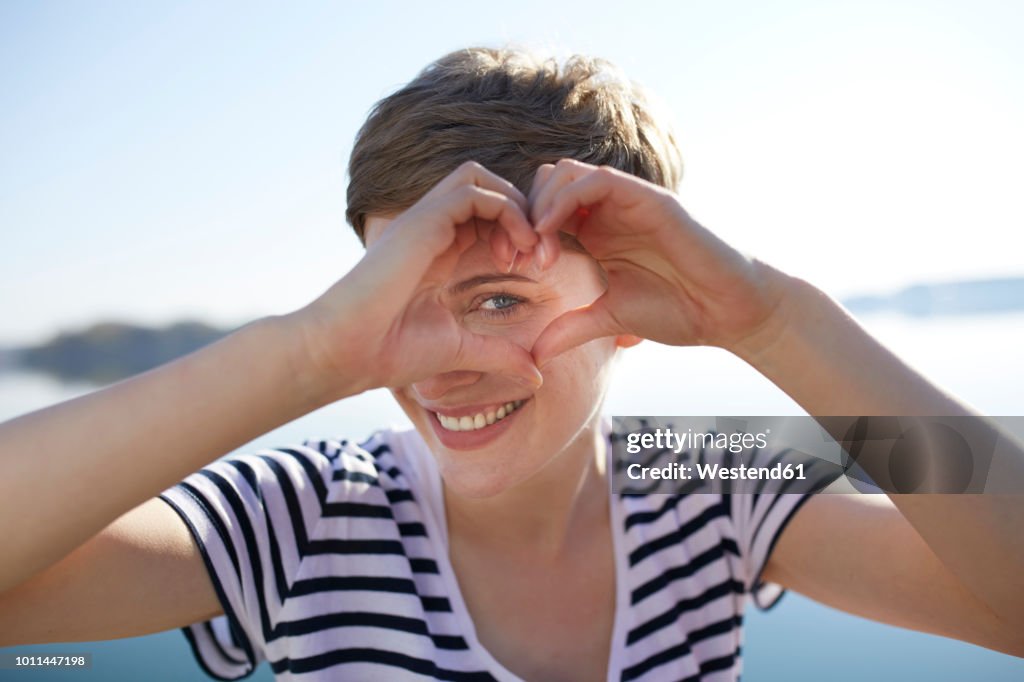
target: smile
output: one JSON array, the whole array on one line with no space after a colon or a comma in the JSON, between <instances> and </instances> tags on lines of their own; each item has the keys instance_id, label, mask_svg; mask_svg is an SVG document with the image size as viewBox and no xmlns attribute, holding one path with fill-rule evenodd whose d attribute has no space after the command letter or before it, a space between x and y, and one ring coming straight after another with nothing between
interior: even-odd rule
<instances>
[{"instance_id":1,"label":"smile","mask_svg":"<svg viewBox=\"0 0 1024 682\"><path fill-rule=\"evenodd\" d=\"M524 400L511 401L500 406L495 410L457 417L453 416L448 416L435 412L438 421L445 430L452 431L470 431L482 429L499 421L511 414L523 404Z\"/></svg>"}]
</instances>

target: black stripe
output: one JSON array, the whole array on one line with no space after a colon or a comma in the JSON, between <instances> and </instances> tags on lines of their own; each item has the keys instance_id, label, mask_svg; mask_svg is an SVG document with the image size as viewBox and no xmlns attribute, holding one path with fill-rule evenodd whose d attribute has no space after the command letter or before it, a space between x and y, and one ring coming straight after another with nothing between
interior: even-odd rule
<instances>
[{"instance_id":1,"label":"black stripe","mask_svg":"<svg viewBox=\"0 0 1024 682\"><path fill-rule=\"evenodd\" d=\"M217 513L213 510L203 494L191 484L183 481L177 486L188 494L203 512L205 517L210 521L221 540L225 548L234 569L237 580L241 583L241 572L239 560L229 533ZM205 546L200 542L201 547L205 550ZM179 512L186 518L185 513Z\"/></svg>"},{"instance_id":2,"label":"black stripe","mask_svg":"<svg viewBox=\"0 0 1024 682\"><path fill-rule=\"evenodd\" d=\"M372 591L405 594L416 594L416 584L410 579L392 577L366 576L327 576L315 578L308 578L296 581L291 590L292 596L302 596L316 593L334 591Z\"/></svg>"},{"instance_id":3,"label":"black stripe","mask_svg":"<svg viewBox=\"0 0 1024 682\"><path fill-rule=\"evenodd\" d=\"M420 598L424 611L431 612L452 612L452 608L449 599L445 597L433 596L425 596L421 595Z\"/></svg>"},{"instance_id":4,"label":"black stripe","mask_svg":"<svg viewBox=\"0 0 1024 682\"><path fill-rule=\"evenodd\" d=\"M741 652L741 648L737 646L737 649L731 654L702 662L700 666L700 675L702 676L714 672L718 672L729 669L733 667Z\"/></svg>"},{"instance_id":5,"label":"black stripe","mask_svg":"<svg viewBox=\"0 0 1024 682\"><path fill-rule=\"evenodd\" d=\"M630 566L634 566L641 561L651 555L668 547L678 544L694 533L700 530L703 526L717 518L723 516L723 507L720 500L682 525L667 534L643 544L632 551L629 556Z\"/></svg>"},{"instance_id":6,"label":"black stripe","mask_svg":"<svg viewBox=\"0 0 1024 682\"><path fill-rule=\"evenodd\" d=\"M379 457L384 454L390 453L391 451L390 447L385 443L383 443L378 446L372 449L364 448L375 458Z\"/></svg>"},{"instance_id":7,"label":"black stripe","mask_svg":"<svg viewBox=\"0 0 1024 682\"><path fill-rule=\"evenodd\" d=\"M328 492L319 468L311 461L305 452L290 448L278 448L274 451L289 455L302 467L306 475L306 479L310 482L317 495L317 499L322 503L326 502ZM260 458L278 465L275 470L279 478L287 475L283 468L281 468L278 460L272 457L265 455L259 455ZM310 447L306 450L312 450Z\"/></svg>"},{"instance_id":8,"label":"black stripe","mask_svg":"<svg viewBox=\"0 0 1024 682\"><path fill-rule=\"evenodd\" d=\"M802 496L792 508L787 513L778 527L775 534L772 538L762 564L756 568L756 574L753 579L751 591L753 595L753 601L755 605L759 610L766 611L772 608L778 603L785 591L781 591L771 603L766 605L761 605L755 594L763 584L762 577L762 573L770 558L776 544L781 535L783 530L795 515L798 510L815 495L810 493Z\"/></svg>"},{"instance_id":9,"label":"black stripe","mask_svg":"<svg viewBox=\"0 0 1024 682\"><path fill-rule=\"evenodd\" d=\"M661 651L622 671L621 680L630 680L641 676L657 667L691 654L693 646L706 639L733 631L741 625L742 617L734 616L687 634L684 640L678 644ZM732 654L699 662L699 673L685 678L679 682L697 682L704 675L731 667L735 662L739 649Z\"/></svg>"},{"instance_id":10,"label":"black stripe","mask_svg":"<svg viewBox=\"0 0 1024 682\"><path fill-rule=\"evenodd\" d=\"M404 547L400 540L367 539L351 540L328 539L309 541L308 545L301 549L301 555L344 554L342 555L359 554L405 555Z\"/></svg>"},{"instance_id":11,"label":"black stripe","mask_svg":"<svg viewBox=\"0 0 1024 682\"><path fill-rule=\"evenodd\" d=\"M424 611L433 612L452 612L451 606L447 597L419 595L414 581L402 578L370 576L327 576L299 580L291 587L290 596L300 596L335 591L371 591L415 595L420 599Z\"/></svg>"},{"instance_id":12,"label":"black stripe","mask_svg":"<svg viewBox=\"0 0 1024 682\"><path fill-rule=\"evenodd\" d=\"M399 534L403 537L425 537L428 535L424 525L419 522L405 522L398 524Z\"/></svg>"},{"instance_id":13,"label":"black stripe","mask_svg":"<svg viewBox=\"0 0 1024 682\"><path fill-rule=\"evenodd\" d=\"M676 659L689 655L691 651L690 643L685 640L674 646L664 650L632 666L623 670L620 678L623 682L627 682L637 678L654 668Z\"/></svg>"},{"instance_id":14,"label":"black stripe","mask_svg":"<svg viewBox=\"0 0 1024 682\"><path fill-rule=\"evenodd\" d=\"M287 659L271 662L271 667L275 674L287 671L298 673L312 672L347 663L373 663L402 669L438 679L456 682L490 682L495 679L488 672L465 672L440 668L434 662L391 651L366 648L348 648L299 659Z\"/></svg>"},{"instance_id":15,"label":"black stripe","mask_svg":"<svg viewBox=\"0 0 1024 682\"><path fill-rule=\"evenodd\" d=\"M715 600L729 594L744 595L744 584L730 578L697 595L682 599L663 613L632 629L627 636L627 645L631 645L655 632L676 622L684 613L698 609Z\"/></svg>"},{"instance_id":16,"label":"black stripe","mask_svg":"<svg viewBox=\"0 0 1024 682\"><path fill-rule=\"evenodd\" d=\"M221 475L207 469L202 469L197 472L212 482L218 489L231 508L238 522L239 528L250 559L249 566L253 573L252 585L257 598L258 608L258 615L259 625L265 641L269 641L273 631L267 609L263 578L263 565L254 530L252 526L245 507L231 483ZM244 599L245 580L241 580L239 585L242 592L240 598Z\"/></svg>"},{"instance_id":17,"label":"black stripe","mask_svg":"<svg viewBox=\"0 0 1024 682\"><path fill-rule=\"evenodd\" d=\"M323 504L321 517L349 517L372 518L394 518L392 510L386 506L360 502L355 502L346 501L342 502L327 502Z\"/></svg>"},{"instance_id":18,"label":"black stripe","mask_svg":"<svg viewBox=\"0 0 1024 682\"><path fill-rule=\"evenodd\" d=\"M751 537L751 548L755 543L755 539L759 537L762 531L762 527L778 502L783 494L802 494L800 493L786 493L787 489L801 483L795 479L784 480L779 487L778 492L772 497L767 511L761 517ZM790 514L785 514L783 523L775 530L777 538L778 531L784 526L786 521L788 521ZM811 493L802 493L806 495ZM774 546L774 538L772 544Z\"/></svg>"},{"instance_id":19,"label":"black stripe","mask_svg":"<svg viewBox=\"0 0 1024 682\"><path fill-rule=\"evenodd\" d=\"M735 615L720 621L716 622L688 633L687 638L693 645L709 638L730 632L741 627L743 619L741 615Z\"/></svg>"},{"instance_id":20,"label":"black stripe","mask_svg":"<svg viewBox=\"0 0 1024 682\"><path fill-rule=\"evenodd\" d=\"M200 553L222 608L227 618L232 635L244 652L247 658L246 665L251 670L255 665L256 658L252 644L240 627L240 621L224 589L217 570L200 533L187 513L168 497L161 494L159 497L169 504L182 519L188 528ZM230 552L231 546L226 540L226 532L218 517L207 508L205 499L189 484L182 482L175 487L194 501L211 521L215 529ZM181 627L200 666L212 677L220 677L209 668L205 659L191 630L192 626ZM237 556L233 559L237 563Z\"/></svg>"},{"instance_id":21,"label":"black stripe","mask_svg":"<svg viewBox=\"0 0 1024 682\"><path fill-rule=\"evenodd\" d=\"M409 561L413 572L416 573L439 574L439 570L436 561L426 558L410 558Z\"/></svg>"},{"instance_id":22,"label":"black stripe","mask_svg":"<svg viewBox=\"0 0 1024 682\"><path fill-rule=\"evenodd\" d=\"M671 582L691 576L700 569L724 557L726 552L724 538L717 544L691 558L684 564L670 568L633 590L632 594L631 603L635 605L650 596L667 587Z\"/></svg>"},{"instance_id":23,"label":"black stripe","mask_svg":"<svg viewBox=\"0 0 1024 682\"><path fill-rule=\"evenodd\" d=\"M415 501L411 490L407 489L390 489L385 492L388 500L392 505L400 502Z\"/></svg>"},{"instance_id":24,"label":"black stripe","mask_svg":"<svg viewBox=\"0 0 1024 682\"><path fill-rule=\"evenodd\" d=\"M358 627L379 628L384 630L397 631L429 637L437 648L451 650L465 650L469 647L462 637L455 635L436 635L431 633L426 622L421 619L384 613L353 611L349 612L338 612L281 622L275 628L275 637L291 637L302 636L341 627Z\"/></svg>"},{"instance_id":25,"label":"black stripe","mask_svg":"<svg viewBox=\"0 0 1024 682\"><path fill-rule=\"evenodd\" d=\"M278 459L272 456L258 455L259 459L266 464L274 478L285 502L286 511L289 519L298 555L303 556L305 547L308 543L305 521L299 497L295 490L292 480ZM318 501L321 507L326 495L326 490L321 480L320 487L324 489L323 497L318 494ZM296 458L302 458L293 451L280 451L291 455ZM318 480L319 476L313 476Z\"/></svg>"},{"instance_id":26,"label":"black stripe","mask_svg":"<svg viewBox=\"0 0 1024 682\"><path fill-rule=\"evenodd\" d=\"M212 627L212 620L206 620L196 626L201 627L206 633L209 640L217 651L228 663L242 666L246 666L246 661L237 658L229 653L221 644ZM230 631L233 633L233 629Z\"/></svg>"},{"instance_id":27,"label":"black stripe","mask_svg":"<svg viewBox=\"0 0 1024 682\"><path fill-rule=\"evenodd\" d=\"M201 669L214 679L228 679L221 673L215 672L210 666L193 633L193 628L199 627L197 624L180 628L187 640L195 658Z\"/></svg>"},{"instance_id":28,"label":"black stripe","mask_svg":"<svg viewBox=\"0 0 1024 682\"><path fill-rule=\"evenodd\" d=\"M674 509L687 496L681 495L669 495L659 509L641 512L635 512L628 515L625 520L624 526L627 531L635 525L652 523L660 518L669 511Z\"/></svg>"},{"instance_id":29,"label":"black stripe","mask_svg":"<svg viewBox=\"0 0 1024 682\"><path fill-rule=\"evenodd\" d=\"M332 474L332 481L338 481L343 480L358 483L365 483L374 486L379 486L378 475L364 472L343 468L335 470Z\"/></svg>"},{"instance_id":30,"label":"black stripe","mask_svg":"<svg viewBox=\"0 0 1024 682\"><path fill-rule=\"evenodd\" d=\"M288 594L288 586L282 560L275 527L271 519L268 507L265 500L262 489L259 485L255 472L248 464L241 461L232 461L231 463L241 474L255 492L259 500L259 508L263 510L264 519L268 530L269 548L273 573L279 602L283 604Z\"/></svg>"}]
</instances>

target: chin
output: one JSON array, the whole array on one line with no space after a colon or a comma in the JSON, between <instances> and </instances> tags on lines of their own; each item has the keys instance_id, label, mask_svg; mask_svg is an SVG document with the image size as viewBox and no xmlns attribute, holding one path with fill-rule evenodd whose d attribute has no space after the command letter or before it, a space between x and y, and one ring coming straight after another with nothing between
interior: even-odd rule
<instances>
[{"instance_id":1,"label":"chin","mask_svg":"<svg viewBox=\"0 0 1024 682\"><path fill-rule=\"evenodd\" d=\"M462 498L483 499L497 496L524 481L543 466L541 462L533 466L523 457L523 453L539 454L537 449L528 445L524 439L515 440L516 446L505 443L474 450L454 450L446 447L431 436L429 425L425 430L417 425L433 456L446 489Z\"/></svg>"}]
</instances>

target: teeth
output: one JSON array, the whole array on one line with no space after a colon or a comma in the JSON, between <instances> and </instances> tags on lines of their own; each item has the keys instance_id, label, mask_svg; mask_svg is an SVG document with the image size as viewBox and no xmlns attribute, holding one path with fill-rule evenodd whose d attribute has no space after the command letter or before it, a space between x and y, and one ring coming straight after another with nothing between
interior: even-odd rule
<instances>
[{"instance_id":1,"label":"teeth","mask_svg":"<svg viewBox=\"0 0 1024 682\"><path fill-rule=\"evenodd\" d=\"M506 403L498 408L496 412L479 413L471 416L451 417L435 413L440 423L446 430L455 431L468 431L480 429L492 424L506 417L523 404L523 400Z\"/></svg>"}]
</instances>

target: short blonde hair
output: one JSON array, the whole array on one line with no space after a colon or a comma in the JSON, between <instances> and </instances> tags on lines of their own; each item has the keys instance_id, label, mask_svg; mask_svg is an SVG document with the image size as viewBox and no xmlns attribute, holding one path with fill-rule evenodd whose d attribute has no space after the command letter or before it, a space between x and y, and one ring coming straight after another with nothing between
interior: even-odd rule
<instances>
[{"instance_id":1,"label":"short blonde hair","mask_svg":"<svg viewBox=\"0 0 1024 682\"><path fill-rule=\"evenodd\" d=\"M613 167L675 191L682 176L682 159L668 121L658 117L645 92L604 59L575 55L561 63L552 58L542 60L526 50L476 47L452 52L426 67L414 80L377 103L357 135L349 163L346 218L362 241L367 215L387 215L407 209L461 163L473 159L527 193L538 165L566 158Z\"/></svg>"}]
</instances>

